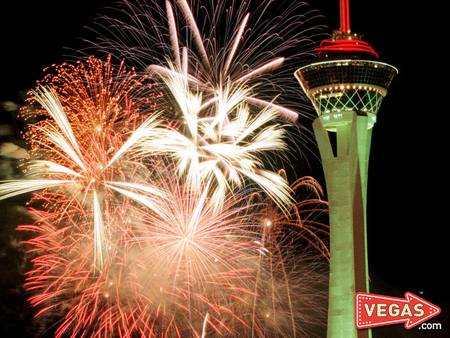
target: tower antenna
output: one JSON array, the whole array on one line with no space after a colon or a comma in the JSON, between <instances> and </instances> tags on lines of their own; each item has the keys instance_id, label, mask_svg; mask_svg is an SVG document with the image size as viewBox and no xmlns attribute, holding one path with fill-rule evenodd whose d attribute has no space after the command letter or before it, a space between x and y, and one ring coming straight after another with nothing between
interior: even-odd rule
<instances>
[{"instance_id":1,"label":"tower antenna","mask_svg":"<svg viewBox=\"0 0 450 338\"><path fill-rule=\"evenodd\" d=\"M351 32L350 25L350 15L349 0L340 0L340 31L344 33L349 33Z\"/></svg>"}]
</instances>

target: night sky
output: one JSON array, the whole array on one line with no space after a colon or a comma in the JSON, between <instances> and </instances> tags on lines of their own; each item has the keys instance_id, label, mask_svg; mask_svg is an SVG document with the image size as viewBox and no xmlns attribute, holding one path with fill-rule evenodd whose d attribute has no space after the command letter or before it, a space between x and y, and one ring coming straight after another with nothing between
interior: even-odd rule
<instances>
[{"instance_id":1,"label":"night sky","mask_svg":"<svg viewBox=\"0 0 450 338\"><path fill-rule=\"evenodd\" d=\"M429 322L442 322L443 330L425 332L417 330L405 331L401 325L375 330L374 337L450 337L448 279L445 275L448 269L448 203L442 196L448 184L448 170L443 160L448 156L446 125L440 117L448 114L445 104L448 94L446 88L439 88L442 84L447 87L443 78L448 57L439 50L437 41L446 38L438 26L441 22L435 18L437 9L406 5L407 1L380 0L376 1L352 0L352 31L362 34L380 55L380 59L397 67L400 72L382 106L374 130L369 170L368 215L369 258L373 292L402 297L404 292L410 291L441 307L443 313ZM112 2L107 0L17 1L5 7L6 0L1 2L0 37L0 101L21 102L24 92L43 76L42 69L46 66L63 61L69 52L65 47L77 48L79 37L86 33L83 27L90 24L100 9ZM14 328L17 336L30 337L30 332L22 327L28 320L22 316L15 321L8 312L20 311L22 296L17 294L16 303L10 299L0 307L0 337L10 337L2 333ZM333 29L338 28L338 0L310 0L309 3L324 15L323 22ZM10 275L21 270L13 264L20 264L8 256L2 248L0 260L0 287L9 289L15 277ZM3 109L0 116L1 124L20 128L14 113ZM320 163L312 159L309 167L302 168L298 171L322 179ZM2 227L9 227L8 220L14 216L12 212L6 212L6 219L2 218ZM8 202L0 202L1 211L8 207ZM4 244L6 235L2 234L0 245Z\"/></svg>"}]
</instances>

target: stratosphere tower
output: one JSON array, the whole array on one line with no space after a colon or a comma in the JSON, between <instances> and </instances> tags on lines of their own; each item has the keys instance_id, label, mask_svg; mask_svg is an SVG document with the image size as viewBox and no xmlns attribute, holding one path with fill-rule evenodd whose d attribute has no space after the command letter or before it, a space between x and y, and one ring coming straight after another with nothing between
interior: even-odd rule
<instances>
[{"instance_id":1,"label":"stratosphere tower","mask_svg":"<svg viewBox=\"0 0 450 338\"><path fill-rule=\"evenodd\" d=\"M340 29L334 32L331 39L322 41L317 51L317 60L297 70L295 74L305 92L311 101L318 115L313 124L313 128L318 145L324 170L329 203L330 231L330 266L327 338L354 338L371 337L370 330L356 331L354 315L355 292L369 292L366 225L366 214L368 163L370 150L372 129L376 121L379 108L393 79L398 72L396 68L388 64L377 61L378 55L370 45L350 30L349 0L340 0Z\"/></svg>"}]
</instances>

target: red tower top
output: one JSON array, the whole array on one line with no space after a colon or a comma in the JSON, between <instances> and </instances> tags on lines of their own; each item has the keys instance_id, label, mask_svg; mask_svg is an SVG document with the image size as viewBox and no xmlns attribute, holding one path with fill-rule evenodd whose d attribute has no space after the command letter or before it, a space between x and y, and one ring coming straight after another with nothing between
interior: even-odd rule
<instances>
[{"instance_id":1,"label":"red tower top","mask_svg":"<svg viewBox=\"0 0 450 338\"><path fill-rule=\"evenodd\" d=\"M331 54L361 54L373 57L378 58L378 55L368 42L363 41L357 34L351 34L350 21L350 15L349 0L340 0L340 30L333 33L332 39L323 40L320 45L316 50L320 56L328 56Z\"/></svg>"}]
</instances>

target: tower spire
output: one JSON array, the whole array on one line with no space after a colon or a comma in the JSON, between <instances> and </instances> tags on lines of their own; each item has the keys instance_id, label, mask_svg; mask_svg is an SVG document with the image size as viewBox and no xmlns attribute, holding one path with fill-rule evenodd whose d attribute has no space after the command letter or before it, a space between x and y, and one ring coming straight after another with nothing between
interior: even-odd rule
<instances>
[{"instance_id":1,"label":"tower spire","mask_svg":"<svg viewBox=\"0 0 450 338\"><path fill-rule=\"evenodd\" d=\"M349 33L351 32L350 23L350 15L349 0L340 0L340 32L345 33Z\"/></svg>"}]
</instances>

